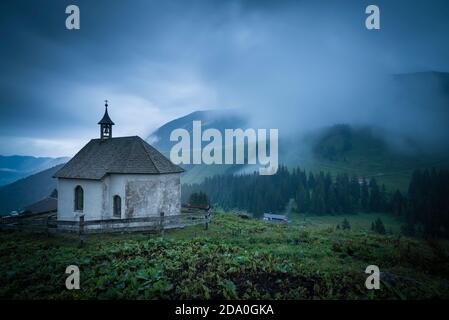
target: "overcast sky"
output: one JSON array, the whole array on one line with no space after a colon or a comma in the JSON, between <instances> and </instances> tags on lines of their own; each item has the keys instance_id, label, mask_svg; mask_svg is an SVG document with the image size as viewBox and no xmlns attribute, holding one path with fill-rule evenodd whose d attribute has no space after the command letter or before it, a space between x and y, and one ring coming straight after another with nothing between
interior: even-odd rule
<instances>
[{"instance_id":1,"label":"overcast sky","mask_svg":"<svg viewBox=\"0 0 449 320\"><path fill-rule=\"evenodd\" d=\"M145 138L156 128L168 121L196 110L229 108L248 110L261 125L307 126L337 122L368 121L389 114L378 112L378 105L368 102L366 107L355 106L352 93L360 99L378 95L388 88L380 79L392 74L432 70L449 71L449 1L260 1L189 1L125 1L103 0L75 1L9 1L0 2L0 155L18 154L41 156L71 156L90 139L100 135L97 123L104 111L104 98L110 101L110 115L115 123L114 135L139 135ZM381 9L381 31L368 31L365 27L365 7L376 3ZM77 4L81 12L81 30L65 29L65 7L70 4ZM411 118L403 126L412 126L415 120Z\"/></svg>"}]
</instances>

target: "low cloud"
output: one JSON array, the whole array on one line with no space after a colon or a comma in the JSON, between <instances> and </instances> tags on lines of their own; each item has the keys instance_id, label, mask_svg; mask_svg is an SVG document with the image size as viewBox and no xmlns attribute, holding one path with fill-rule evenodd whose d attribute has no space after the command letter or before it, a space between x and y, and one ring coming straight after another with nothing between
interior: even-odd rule
<instances>
[{"instance_id":1,"label":"low cloud","mask_svg":"<svg viewBox=\"0 0 449 320\"><path fill-rule=\"evenodd\" d=\"M36 155L73 155L81 145L98 136L97 122L103 113L103 99L110 99L110 115L116 123L113 134L146 136L163 123L196 110L211 109L237 109L250 115L253 126L279 128L280 135L307 130L336 123L366 124L382 127L385 132L421 140L423 144L438 144L447 137L448 120L445 96L438 84L419 95L416 89L410 97L393 75L428 70L449 71L449 44L446 39L449 29L449 4L445 1L417 1L411 4L407 1L377 1L381 11L381 31L367 31L364 25L366 3L359 1L291 1L273 2L236 0L232 1L153 1L134 1L130 4L119 1L79 1L81 12L81 29L77 32L64 30L65 5L55 1L40 3L20 2L1 8L0 31L5 46L0 55L0 68L5 71L0 75L0 154L18 153ZM27 145L20 141L35 141Z\"/></svg>"}]
</instances>

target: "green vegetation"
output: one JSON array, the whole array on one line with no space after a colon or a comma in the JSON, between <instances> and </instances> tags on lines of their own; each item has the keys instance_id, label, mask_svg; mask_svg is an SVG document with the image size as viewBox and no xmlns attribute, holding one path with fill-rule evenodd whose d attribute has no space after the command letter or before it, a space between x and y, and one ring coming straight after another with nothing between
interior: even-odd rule
<instances>
[{"instance_id":1,"label":"green vegetation","mask_svg":"<svg viewBox=\"0 0 449 320\"><path fill-rule=\"evenodd\" d=\"M404 221L400 218L387 213L363 213L343 215L318 215L298 214L292 213L287 216L293 223L293 225L304 227L308 229L320 230L332 228L338 225L341 227L343 219L347 219L353 231L364 231L371 230L372 222L380 219L383 223L387 233L398 236L401 232Z\"/></svg>"},{"instance_id":2,"label":"green vegetation","mask_svg":"<svg viewBox=\"0 0 449 320\"><path fill-rule=\"evenodd\" d=\"M189 198L189 204L195 206L208 206L209 204L209 200L206 194L202 192L198 192L200 193L192 193Z\"/></svg>"},{"instance_id":3,"label":"green vegetation","mask_svg":"<svg viewBox=\"0 0 449 320\"><path fill-rule=\"evenodd\" d=\"M202 184L182 185L182 199L184 204L191 194L206 192L212 203L227 210L236 208L246 210L258 216L268 212L281 212L293 198L296 211L302 213L327 214L334 214L355 213L359 211L374 212L390 211L392 206L390 202L391 197L387 192L384 186L380 187L374 177L368 181L362 178L353 177L343 174L333 177L328 173L312 174L298 168L290 170L281 165L275 175L263 176L256 173L243 175L218 175L205 179Z\"/></svg>"},{"instance_id":4,"label":"green vegetation","mask_svg":"<svg viewBox=\"0 0 449 320\"><path fill-rule=\"evenodd\" d=\"M349 215L345 217L351 226L351 230L336 230L336 225L342 222L343 216L338 216L335 224L329 222L329 226L313 226L272 224L258 220L245 220L231 214L215 214L209 229L198 226L166 232L163 239L154 234L108 235L87 235L85 248L79 248L77 236L63 235L49 237L19 233L0 233L0 298L5 299L175 299L209 299L402 299L449 298L449 243L445 241L428 241L398 237L398 235L382 235L369 231L371 223L377 216L361 215ZM72 264L79 265L81 272L81 290L65 290L65 268ZM367 276L364 272L367 266L373 264L379 266L381 273L381 290L367 290L364 285ZM390 226L389 220L383 219L388 230Z\"/></svg>"},{"instance_id":5,"label":"green vegetation","mask_svg":"<svg viewBox=\"0 0 449 320\"><path fill-rule=\"evenodd\" d=\"M387 192L385 185L379 186L376 179L372 177L368 182L365 178L350 177L346 174L340 174L334 177L329 173L312 174L298 168L289 170L284 166L280 166L276 175L268 176L261 176L256 173L249 175L219 175L206 179L203 183L183 186L183 199L188 195L197 196L207 190L207 194L213 204L227 210L239 209L249 211L257 217L261 217L263 213L274 212L287 212L310 213L318 215L342 215L359 213L388 212L395 216L407 220L402 232L410 236L421 236L441 238L449 238L449 170L438 169L415 170L408 187L408 191L404 196L398 189L395 193ZM372 230L382 234L386 232L383 225L382 221L374 221ZM348 227L346 223L341 227Z\"/></svg>"}]
</instances>

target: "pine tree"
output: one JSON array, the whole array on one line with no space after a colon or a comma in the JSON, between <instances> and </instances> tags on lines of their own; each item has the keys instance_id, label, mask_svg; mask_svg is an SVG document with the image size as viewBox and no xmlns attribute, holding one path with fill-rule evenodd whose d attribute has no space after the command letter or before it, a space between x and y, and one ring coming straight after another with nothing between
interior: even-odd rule
<instances>
[{"instance_id":1,"label":"pine tree","mask_svg":"<svg viewBox=\"0 0 449 320\"><path fill-rule=\"evenodd\" d=\"M58 198L58 192L56 188L54 190L53 188L52 194L51 192L50 197L54 198Z\"/></svg>"},{"instance_id":2,"label":"pine tree","mask_svg":"<svg viewBox=\"0 0 449 320\"><path fill-rule=\"evenodd\" d=\"M374 231L380 234L385 234L386 232L385 226L380 218L377 218L374 224Z\"/></svg>"},{"instance_id":3,"label":"pine tree","mask_svg":"<svg viewBox=\"0 0 449 320\"><path fill-rule=\"evenodd\" d=\"M381 193L379 187L375 178L371 178L369 185L370 191L369 206L369 210L372 212L380 212L381 210Z\"/></svg>"},{"instance_id":4,"label":"pine tree","mask_svg":"<svg viewBox=\"0 0 449 320\"><path fill-rule=\"evenodd\" d=\"M396 190L391 200L391 204L390 206L392 213L396 215L397 216L403 216L401 215L405 214L405 200L400 191L398 190Z\"/></svg>"},{"instance_id":5,"label":"pine tree","mask_svg":"<svg viewBox=\"0 0 449 320\"><path fill-rule=\"evenodd\" d=\"M305 188L303 184L300 181L298 189L296 193L296 197L295 200L298 208L298 212L300 213L304 213L308 211L309 201L308 192Z\"/></svg>"},{"instance_id":6,"label":"pine tree","mask_svg":"<svg viewBox=\"0 0 449 320\"><path fill-rule=\"evenodd\" d=\"M380 200L379 209L384 212L390 211L389 205L388 202L388 197L386 188L385 184L382 184L381 190L380 193Z\"/></svg>"},{"instance_id":7,"label":"pine tree","mask_svg":"<svg viewBox=\"0 0 449 320\"><path fill-rule=\"evenodd\" d=\"M205 206L209 205L209 201L207 195L204 193L200 191L199 193L195 192L191 194L189 200L189 204L193 206Z\"/></svg>"},{"instance_id":8,"label":"pine tree","mask_svg":"<svg viewBox=\"0 0 449 320\"><path fill-rule=\"evenodd\" d=\"M334 184L329 187L328 195L327 206L327 212L331 214L333 214L337 213L338 207L336 192Z\"/></svg>"},{"instance_id":9,"label":"pine tree","mask_svg":"<svg viewBox=\"0 0 449 320\"><path fill-rule=\"evenodd\" d=\"M326 209L324 195L324 185L322 180L321 179L317 179L314 190L312 194L312 196L311 200L312 206L311 210L313 213L320 214L324 214L326 213Z\"/></svg>"},{"instance_id":10,"label":"pine tree","mask_svg":"<svg viewBox=\"0 0 449 320\"><path fill-rule=\"evenodd\" d=\"M315 178L312 172L309 173L308 182L308 187L311 191L312 190L315 188Z\"/></svg>"},{"instance_id":11,"label":"pine tree","mask_svg":"<svg viewBox=\"0 0 449 320\"><path fill-rule=\"evenodd\" d=\"M360 199L361 197L361 190L360 185L356 176L351 177L350 186L350 192L352 204L354 211L360 211L361 207Z\"/></svg>"},{"instance_id":12,"label":"pine tree","mask_svg":"<svg viewBox=\"0 0 449 320\"><path fill-rule=\"evenodd\" d=\"M360 199L361 205L361 210L364 212L369 212L369 190L368 185L366 179L363 178L361 186L361 201Z\"/></svg>"},{"instance_id":13,"label":"pine tree","mask_svg":"<svg viewBox=\"0 0 449 320\"><path fill-rule=\"evenodd\" d=\"M342 222L342 229L345 230L350 230L351 228L349 221L345 218L344 219Z\"/></svg>"}]
</instances>

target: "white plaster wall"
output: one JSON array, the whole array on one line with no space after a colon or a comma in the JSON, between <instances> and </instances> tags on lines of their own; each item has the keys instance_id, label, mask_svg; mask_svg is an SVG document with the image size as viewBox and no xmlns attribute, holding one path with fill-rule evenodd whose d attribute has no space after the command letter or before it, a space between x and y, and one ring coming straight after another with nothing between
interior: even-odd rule
<instances>
[{"instance_id":1,"label":"white plaster wall","mask_svg":"<svg viewBox=\"0 0 449 320\"><path fill-rule=\"evenodd\" d=\"M102 181L75 179L58 179L58 220L78 220L77 212L74 211L74 191L76 186L79 185L84 189L84 208L85 220L109 219L113 219L113 197L118 194L121 198L121 218L145 217L150 216L159 216L162 211L166 216L180 214L181 206L180 200L181 196L180 174L146 175L109 174Z\"/></svg>"},{"instance_id":2,"label":"white plaster wall","mask_svg":"<svg viewBox=\"0 0 449 320\"><path fill-rule=\"evenodd\" d=\"M58 211L57 215L59 220L77 221L78 217L81 212L75 212L74 207L75 188L79 185L83 188L84 194L84 207L82 212L85 216L85 220L91 220L100 219L102 215L102 209L103 189L101 181L76 179L58 179Z\"/></svg>"},{"instance_id":3,"label":"white plaster wall","mask_svg":"<svg viewBox=\"0 0 449 320\"><path fill-rule=\"evenodd\" d=\"M122 199L122 218L156 216L160 216L160 212L164 212L165 216L180 214L181 205L180 201L181 195L180 174L146 175L109 174L107 179L109 187L107 189L108 192L105 212L109 212L112 218L113 202L113 195L119 195Z\"/></svg>"}]
</instances>

